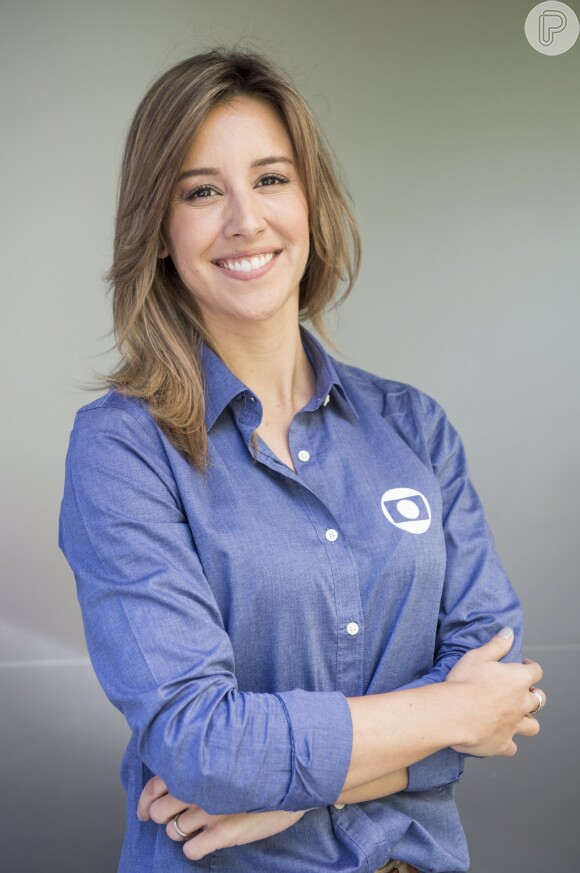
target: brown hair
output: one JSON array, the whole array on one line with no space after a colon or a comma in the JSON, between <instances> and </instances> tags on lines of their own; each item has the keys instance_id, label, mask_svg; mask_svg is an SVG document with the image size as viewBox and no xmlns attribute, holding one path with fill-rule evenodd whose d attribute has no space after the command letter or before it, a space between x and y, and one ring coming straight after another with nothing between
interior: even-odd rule
<instances>
[{"instance_id":1,"label":"brown hair","mask_svg":"<svg viewBox=\"0 0 580 873\"><path fill-rule=\"evenodd\" d=\"M116 370L104 378L104 384L146 401L157 422L173 444L201 470L207 463L207 440L201 361L201 341L212 345L192 296L184 286L170 258L160 258L163 224L169 209L172 191L192 141L212 108L242 95L265 98L278 110L288 129L308 203L310 227L310 252L307 267L300 283L300 320L308 319L324 335L322 315L335 296L340 282L347 283L340 301L350 292L360 262L360 239L357 226L312 113L291 82L265 58L250 53L217 49L189 58L167 71L153 84L138 107L129 130L122 165L115 233L113 262L107 277L112 288L115 339L122 358Z\"/></svg>"}]
</instances>

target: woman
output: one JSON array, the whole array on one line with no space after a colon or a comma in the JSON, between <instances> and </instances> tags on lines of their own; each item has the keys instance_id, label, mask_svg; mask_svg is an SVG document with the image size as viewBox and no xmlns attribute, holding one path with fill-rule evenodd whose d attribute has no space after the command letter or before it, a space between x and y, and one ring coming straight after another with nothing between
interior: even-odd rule
<instances>
[{"instance_id":1,"label":"woman","mask_svg":"<svg viewBox=\"0 0 580 873\"><path fill-rule=\"evenodd\" d=\"M469 860L452 793L466 754L514 754L514 735L534 736L540 728L530 715L545 703L537 664L498 662L519 659L521 624L518 602L495 553L477 496L468 480L461 442L437 403L409 386L389 382L333 360L299 322L308 319L318 328L342 278L353 284L360 252L356 226L310 112L291 84L263 58L215 50L186 60L162 76L143 99L129 133L122 170L113 267L115 329L122 360L106 395L79 411L71 438L59 541L75 573L91 659L106 693L126 717L133 734L121 769L127 796L127 830L120 871L323 871L465 871Z\"/></svg>"}]
</instances>

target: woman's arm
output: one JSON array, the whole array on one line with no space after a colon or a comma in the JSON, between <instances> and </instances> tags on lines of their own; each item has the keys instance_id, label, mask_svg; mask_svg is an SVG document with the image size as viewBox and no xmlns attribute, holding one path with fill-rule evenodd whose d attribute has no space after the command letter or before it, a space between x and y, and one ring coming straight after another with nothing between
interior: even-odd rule
<instances>
[{"instance_id":1,"label":"woman's arm","mask_svg":"<svg viewBox=\"0 0 580 873\"><path fill-rule=\"evenodd\" d=\"M384 749L384 728L393 724L383 721L386 703L393 704L391 715L403 704L398 714L406 729L416 730L422 719L427 718L427 729L442 730L445 737L449 735L439 722L456 719L457 737L463 729L463 750L483 755L495 754L511 755L516 752L513 734L533 736L540 730L536 719L525 717L537 707L537 698L529 690L528 684L541 679L541 668L532 662L520 665L500 665L497 660L506 655L514 636L507 633L494 637L487 645L466 655L450 673L443 689L452 708L451 714L440 709L444 699L440 694L431 695L435 708L430 710L425 695L410 691L350 699L354 728L353 760L346 780L356 781L362 764L366 769L370 746L378 768ZM141 820L167 824L167 834L172 840L183 841L172 823L177 815L180 830L193 835L183 843L186 857L196 860L217 849L244 844L267 838L294 825L305 814L280 811L211 816L197 806L187 805L168 794L167 787L157 776L146 784L139 801L138 814ZM407 783L407 770L403 769L341 791L337 803L357 803L385 796L403 790ZM482 714L480 692L486 689L489 695L486 699L491 710ZM409 754L403 751L404 743L394 740L393 754ZM415 738L417 746L423 748L420 726ZM477 726L482 717L487 723L483 735ZM502 695L492 696L498 682L503 690ZM513 706L512 695L517 699L522 715ZM420 710L417 718L406 710L416 708ZM468 723L473 720L474 728L469 732ZM503 684L507 674L509 685ZM481 687L474 693L474 685Z\"/></svg>"},{"instance_id":2,"label":"woman's arm","mask_svg":"<svg viewBox=\"0 0 580 873\"><path fill-rule=\"evenodd\" d=\"M260 813L241 813L226 815L209 815L195 805L187 805L168 794L167 787L158 777L153 777L144 787L138 806L138 817L144 822L151 819L159 824L165 824L167 834L170 839L184 843L183 852L189 860L198 860L219 849L255 842L275 835L290 828L302 818L306 811L296 812L275 811ZM402 790L407 784L407 770L403 770L342 794L338 802L357 803L386 796ZM188 840L180 836L174 825L177 816L180 831L193 834Z\"/></svg>"},{"instance_id":3,"label":"woman's arm","mask_svg":"<svg viewBox=\"0 0 580 873\"><path fill-rule=\"evenodd\" d=\"M405 789L407 778L405 766L394 770L394 762L418 759L448 745L478 756L512 756L518 749L512 737L519 735L531 737L539 733L539 723L529 716L537 707L537 697L530 690L542 677L541 667L531 660L523 664L502 664L498 661L507 654L513 641L513 633L506 629L485 645L465 655L451 671L443 684L396 692L349 699L353 725L353 744L351 761L345 784L336 802L354 803L381 797ZM142 792L139 815L148 817L151 803L166 792L166 786L155 776ZM160 805L161 815L168 815L166 807ZM182 809L187 804L172 798Z\"/></svg>"},{"instance_id":4,"label":"woman's arm","mask_svg":"<svg viewBox=\"0 0 580 873\"><path fill-rule=\"evenodd\" d=\"M341 792L389 775L449 744L470 745L475 753L478 742L498 753L498 744L490 743L488 719L475 719L480 728L475 737L470 722L474 710L496 710L494 700L513 685L508 666L502 664L493 689L473 683L469 694L439 685L357 699L349 704L340 692L308 692L297 689L275 694L242 692L237 689L232 648L215 598L201 566L160 435L150 420L136 409L96 406L83 411L72 434L61 518L61 545L76 575L89 648L97 674L110 699L121 709L133 730L141 760L167 783L173 795L213 813L283 809L291 811L333 803ZM504 730L511 730L515 715L510 711ZM463 700L476 701L468 712Z\"/></svg>"},{"instance_id":5,"label":"woman's arm","mask_svg":"<svg viewBox=\"0 0 580 873\"><path fill-rule=\"evenodd\" d=\"M351 759L343 791L370 782L375 774L410 765L448 746L460 752L481 756L512 756L517 750L513 735L534 736L540 731L538 721L526 717L537 708L537 699L529 689L542 678L542 670L537 663L510 664L498 663L508 653L514 639L512 631L507 629L491 639L487 644L464 655L451 670L443 683L384 694L349 699L353 722L353 742Z\"/></svg>"},{"instance_id":6,"label":"woman's arm","mask_svg":"<svg viewBox=\"0 0 580 873\"><path fill-rule=\"evenodd\" d=\"M373 780L355 788L342 791L336 802L340 804L347 804L360 803L385 797L392 795L404 790L407 786L408 782L408 771L406 767Z\"/></svg>"},{"instance_id":7,"label":"woman's arm","mask_svg":"<svg viewBox=\"0 0 580 873\"><path fill-rule=\"evenodd\" d=\"M505 661L522 662L522 611L517 597L498 557L480 500L470 480L464 448L461 439L439 404L428 396L414 389L409 389L407 393L388 395L384 415L398 434L432 471L438 481L441 497L441 521L445 540L446 566L439 610L434 658L431 670L403 687L410 688L442 682L453 667L465 653L482 645L503 626L510 626L515 632L515 641L505 657ZM408 791L420 791L444 785L457 780L463 771L464 755L449 748L445 748L409 767Z\"/></svg>"},{"instance_id":8,"label":"woman's arm","mask_svg":"<svg viewBox=\"0 0 580 873\"><path fill-rule=\"evenodd\" d=\"M142 764L165 781L173 795L215 813L282 809L297 810L333 802L340 792L349 763L352 727L346 698L338 691L308 692L296 689L276 694L239 690L236 678L234 653L215 594L203 570L161 433L138 406L114 399L114 405L96 406L79 413L71 436L60 525L60 545L75 573L89 651L96 673L107 695L128 720ZM311 752L313 743L321 750L314 761ZM202 478L191 487L206 487Z\"/></svg>"}]
</instances>

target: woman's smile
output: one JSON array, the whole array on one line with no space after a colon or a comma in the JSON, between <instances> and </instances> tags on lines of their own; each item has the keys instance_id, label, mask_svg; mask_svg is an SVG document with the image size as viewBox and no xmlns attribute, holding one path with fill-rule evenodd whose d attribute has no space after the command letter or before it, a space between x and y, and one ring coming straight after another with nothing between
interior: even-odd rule
<instances>
[{"instance_id":1,"label":"woman's smile","mask_svg":"<svg viewBox=\"0 0 580 873\"><path fill-rule=\"evenodd\" d=\"M248 280L264 275L278 253L274 251L268 251L253 254L249 253L243 253L214 261L217 266L226 271L226 274L231 274L230 278L241 280Z\"/></svg>"}]
</instances>

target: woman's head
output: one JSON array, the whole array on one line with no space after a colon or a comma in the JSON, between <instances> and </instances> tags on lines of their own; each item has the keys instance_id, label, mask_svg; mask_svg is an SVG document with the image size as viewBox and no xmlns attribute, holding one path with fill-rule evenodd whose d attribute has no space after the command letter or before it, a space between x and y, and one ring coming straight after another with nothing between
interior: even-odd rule
<instances>
[{"instance_id":1,"label":"woman's head","mask_svg":"<svg viewBox=\"0 0 580 873\"><path fill-rule=\"evenodd\" d=\"M279 332L283 324L294 335L297 330L300 284L309 259L310 241L307 198L288 131L280 115L270 102L257 97L239 96L229 102L212 107L195 137L180 172L163 230L163 255L168 257L194 301L204 325L219 351L227 357L228 338L251 326L266 322Z\"/></svg>"},{"instance_id":2,"label":"woman's head","mask_svg":"<svg viewBox=\"0 0 580 873\"><path fill-rule=\"evenodd\" d=\"M358 267L359 245L356 227L313 116L302 97L284 75L265 59L252 54L215 50L188 59L170 69L155 82L138 107L128 135L122 169L115 241L115 257L111 277L116 287L120 272L134 281L175 286L176 276L157 258L162 246L162 228L174 186L186 154L211 109L240 96L257 96L270 102L280 114L288 130L307 197L310 220L311 252L308 267L302 281L300 299L301 313L319 326L322 313L332 300L342 278L351 285Z\"/></svg>"},{"instance_id":3,"label":"woman's head","mask_svg":"<svg viewBox=\"0 0 580 873\"><path fill-rule=\"evenodd\" d=\"M199 357L200 340L211 342L199 311L165 250L164 232L175 187L184 162L208 115L217 107L248 97L266 101L279 115L289 135L308 208L310 241L308 261L299 285L299 315L322 330L322 314L334 299L341 282L345 282L347 295L358 269L360 250L358 230L313 115L291 82L266 59L252 54L218 49L191 57L168 70L152 86L137 109L128 134L121 172L113 263L108 275L113 289L115 334L124 361L109 382L125 392L147 398L161 425L171 417L169 407L177 404L182 412L168 432L184 426L190 434L201 428L198 412L203 406ZM192 388L192 366L200 376ZM190 414L195 405L197 412L193 419Z\"/></svg>"}]
</instances>

